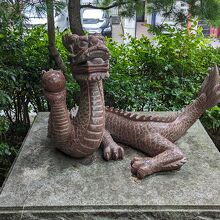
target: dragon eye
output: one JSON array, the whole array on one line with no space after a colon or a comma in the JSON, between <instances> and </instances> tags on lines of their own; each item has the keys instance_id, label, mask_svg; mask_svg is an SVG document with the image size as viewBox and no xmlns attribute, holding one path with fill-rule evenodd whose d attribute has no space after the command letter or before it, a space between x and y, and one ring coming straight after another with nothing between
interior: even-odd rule
<instances>
[{"instance_id":1,"label":"dragon eye","mask_svg":"<svg viewBox=\"0 0 220 220\"><path fill-rule=\"evenodd\" d=\"M90 45L92 46L97 44L98 43L98 39L96 37L92 36L90 36L89 41Z\"/></svg>"},{"instance_id":2,"label":"dragon eye","mask_svg":"<svg viewBox=\"0 0 220 220\"><path fill-rule=\"evenodd\" d=\"M86 41L80 41L79 43L79 47L82 48L84 48L88 47L88 42Z\"/></svg>"}]
</instances>

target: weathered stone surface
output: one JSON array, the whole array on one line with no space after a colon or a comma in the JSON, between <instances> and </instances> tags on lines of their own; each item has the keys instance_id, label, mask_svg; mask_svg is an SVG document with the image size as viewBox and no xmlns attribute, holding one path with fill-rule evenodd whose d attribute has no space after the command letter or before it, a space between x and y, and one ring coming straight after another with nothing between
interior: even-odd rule
<instances>
[{"instance_id":1,"label":"weathered stone surface","mask_svg":"<svg viewBox=\"0 0 220 220\"><path fill-rule=\"evenodd\" d=\"M125 159L121 161L116 161L105 162L102 158L100 150L89 158L81 160L71 158L56 150L51 146L47 137L47 127L48 113L39 113L25 141L18 157L4 186L0 196L0 219L5 220L16 220L20 219L25 220L34 219L49 220L92 219L184 219L220 219L220 155L199 121L195 123L185 136L180 139L177 143L186 155L189 161L184 165L180 171L154 174L140 181L131 175L130 168L130 160L135 156L143 154L127 147L125 149Z\"/></svg>"}]
</instances>

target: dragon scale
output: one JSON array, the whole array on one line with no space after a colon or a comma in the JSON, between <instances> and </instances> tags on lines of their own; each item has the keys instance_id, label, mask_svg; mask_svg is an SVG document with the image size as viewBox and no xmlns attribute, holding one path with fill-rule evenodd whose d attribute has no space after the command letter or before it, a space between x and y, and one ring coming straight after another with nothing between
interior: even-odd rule
<instances>
[{"instance_id":1,"label":"dragon scale","mask_svg":"<svg viewBox=\"0 0 220 220\"><path fill-rule=\"evenodd\" d=\"M105 121L105 115L103 99L101 90L102 86L102 82L90 82L88 81L86 85L82 84L81 87L81 96L85 98L80 100L79 108L75 118L74 117L72 122L74 126L76 135L77 134L78 138L74 141L78 142L76 146L77 151L81 152L85 156L92 154L96 150L97 150L101 142L103 134L104 129L103 129ZM87 152L83 152L83 148Z\"/></svg>"},{"instance_id":2,"label":"dragon scale","mask_svg":"<svg viewBox=\"0 0 220 220\"><path fill-rule=\"evenodd\" d=\"M148 116L130 112L126 112L122 110L106 107L106 127L115 139L125 144L130 144L135 146L141 150L140 141L144 135L148 135L152 133L159 133L171 141L176 141L180 137L186 133L186 132L197 119L201 116L204 111L204 105L207 98L203 95L198 98L189 106L182 110L182 112L170 114L171 115L165 116L155 115L155 114Z\"/></svg>"}]
</instances>

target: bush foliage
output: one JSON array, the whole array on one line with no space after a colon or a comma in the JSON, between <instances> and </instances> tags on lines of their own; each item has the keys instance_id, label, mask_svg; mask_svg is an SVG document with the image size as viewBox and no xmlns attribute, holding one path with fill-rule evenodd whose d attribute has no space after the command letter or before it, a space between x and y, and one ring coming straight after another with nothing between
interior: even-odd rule
<instances>
[{"instance_id":1,"label":"bush foliage","mask_svg":"<svg viewBox=\"0 0 220 220\"><path fill-rule=\"evenodd\" d=\"M211 40L204 38L201 27L196 30L192 30L190 35L187 29L177 31L173 28L167 26L166 35L156 31L155 36L152 40L145 36L140 39L129 37L131 43L125 44L121 44L111 41L106 42L111 53L110 72L111 74L110 79L105 82L106 104L129 110L143 111L174 111L179 110L184 106L190 103L197 95L202 82L212 66L215 64L220 64L220 49L215 49L209 44ZM220 127L220 107L215 107L207 112L203 120L207 128Z\"/></svg>"},{"instance_id":2,"label":"bush foliage","mask_svg":"<svg viewBox=\"0 0 220 220\"><path fill-rule=\"evenodd\" d=\"M131 110L145 110L149 111L154 110L158 111L171 110L176 110L189 103L195 97L202 82L210 67L219 62L220 62L220 51L208 45L208 40L202 36L202 29L198 29L196 33L188 35L187 30L180 30L176 32L173 28L168 28L169 34L166 35L158 32L152 42L144 35L140 40L130 37L130 43L123 45L108 40L108 46L111 53L111 65L110 69L111 77L105 84L106 93L111 97L110 101L119 107Z\"/></svg>"}]
</instances>

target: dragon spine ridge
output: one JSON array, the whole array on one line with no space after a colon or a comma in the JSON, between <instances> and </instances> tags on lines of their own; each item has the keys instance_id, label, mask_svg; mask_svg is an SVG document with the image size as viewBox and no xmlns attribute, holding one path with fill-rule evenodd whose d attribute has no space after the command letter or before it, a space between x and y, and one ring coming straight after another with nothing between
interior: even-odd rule
<instances>
[{"instance_id":1,"label":"dragon spine ridge","mask_svg":"<svg viewBox=\"0 0 220 220\"><path fill-rule=\"evenodd\" d=\"M162 122L167 123L172 122L176 119L179 114L179 113L176 112L171 115L167 116L152 115L147 116L145 115L141 115L137 113L133 112L130 112L117 108L106 106L105 110L109 112L111 112L128 119L130 119L134 121L147 122Z\"/></svg>"}]
</instances>

